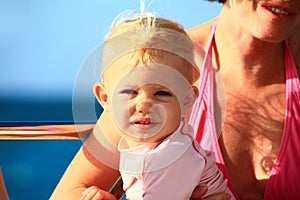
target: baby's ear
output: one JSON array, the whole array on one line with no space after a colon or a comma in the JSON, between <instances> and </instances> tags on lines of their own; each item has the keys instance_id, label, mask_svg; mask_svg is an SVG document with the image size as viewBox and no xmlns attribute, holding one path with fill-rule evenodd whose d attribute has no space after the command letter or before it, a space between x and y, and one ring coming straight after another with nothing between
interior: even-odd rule
<instances>
[{"instance_id":1,"label":"baby's ear","mask_svg":"<svg viewBox=\"0 0 300 200\"><path fill-rule=\"evenodd\" d=\"M193 105L199 94L198 88L196 86L192 86L188 92L187 92L184 102L184 107L183 114L187 114L189 112Z\"/></svg>"},{"instance_id":2,"label":"baby's ear","mask_svg":"<svg viewBox=\"0 0 300 200\"><path fill-rule=\"evenodd\" d=\"M107 93L105 92L105 88L103 84L99 82L97 82L94 86L94 94L98 101L100 103L104 110L108 109L107 108L107 103L108 105L107 98Z\"/></svg>"}]
</instances>

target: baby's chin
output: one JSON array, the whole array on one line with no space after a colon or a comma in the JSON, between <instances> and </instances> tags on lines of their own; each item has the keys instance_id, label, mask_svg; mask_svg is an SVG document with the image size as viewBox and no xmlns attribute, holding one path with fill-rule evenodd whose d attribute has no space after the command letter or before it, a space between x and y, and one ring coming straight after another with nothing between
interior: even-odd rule
<instances>
[{"instance_id":1,"label":"baby's chin","mask_svg":"<svg viewBox=\"0 0 300 200\"><path fill-rule=\"evenodd\" d=\"M127 143L131 143L136 145L134 146L142 145L151 144L155 144L160 142L161 140L162 139L155 137L157 136L151 137L146 137L146 134L143 138L142 136L138 137L131 135L126 134L122 134L121 136L126 139Z\"/></svg>"}]
</instances>

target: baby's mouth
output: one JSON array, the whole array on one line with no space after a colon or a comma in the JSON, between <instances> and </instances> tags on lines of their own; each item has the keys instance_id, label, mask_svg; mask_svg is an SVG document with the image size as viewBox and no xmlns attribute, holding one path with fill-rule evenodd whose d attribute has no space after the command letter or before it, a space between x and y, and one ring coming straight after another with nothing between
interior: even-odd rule
<instances>
[{"instance_id":1,"label":"baby's mouth","mask_svg":"<svg viewBox=\"0 0 300 200\"><path fill-rule=\"evenodd\" d=\"M149 118L139 118L141 119L137 119L133 121L134 124L139 125L148 125L152 124L151 121L151 119Z\"/></svg>"},{"instance_id":2,"label":"baby's mouth","mask_svg":"<svg viewBox=\"0 0 300 200\"><path fill-rule=\"evenodd\" d=\"M149 122L143 122L137 121L139 122L134 122L134 124L137 124L148 125L151 123Z\"/></svg>"}]
</instances>

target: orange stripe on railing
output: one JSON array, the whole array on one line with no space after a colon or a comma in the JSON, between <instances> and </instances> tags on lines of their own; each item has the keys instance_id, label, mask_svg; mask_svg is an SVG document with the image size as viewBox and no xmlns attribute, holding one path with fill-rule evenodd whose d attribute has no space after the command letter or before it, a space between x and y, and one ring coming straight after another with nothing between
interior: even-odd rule
<instances>
[{"instance_id":1,"label":"orange stripe on railing","mask_svg":"<svg viewBox=\"0 0 300 200\"><path fill-rule=\"evenodd\" d=\"M79 124L73 125L67 124L69 125L53 125L31 126L20 126L12 127L14 126L6 127L0 127L0 140L73 140L86 139L90 133L91 133L94 126L94 124Z\"/></svg>"}]
</instances>

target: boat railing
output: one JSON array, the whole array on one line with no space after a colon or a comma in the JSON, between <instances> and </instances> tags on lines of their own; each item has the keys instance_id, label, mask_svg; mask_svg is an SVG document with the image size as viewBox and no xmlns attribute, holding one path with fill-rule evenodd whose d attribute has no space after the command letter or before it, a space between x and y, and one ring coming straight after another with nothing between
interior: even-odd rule
<instances>
[{"instance_id":1,"label":"boat railing","mask_svg":"<svg viewBox=\"0 0 300 200\"><path fill-rule=\"evenodd\" d=\"M71 124L50 124L44 125L12 126L10 125L0 126L0 140L83 140L87 138L92 131L95 124L75 124L77 125ZM119 199L124 199L124 192L122 189L122 181L120 177L112 187L110 191L113 194ZM0 199L4 199L7 195L5 188L5 185L2 178L0 181L1 184Z\"/></svg>"},{"instance_id":2,"label":"boat railing","mask_svg":"<svg viewBox=\"0 0 300 200\"><path fill-rule=\"evenodd\" d=\"M0 126L0 140L75 140L86 139L91 132L95 124L59 124L57 125L48 125L26 126Z\"/></svg>"}]
</instances>

